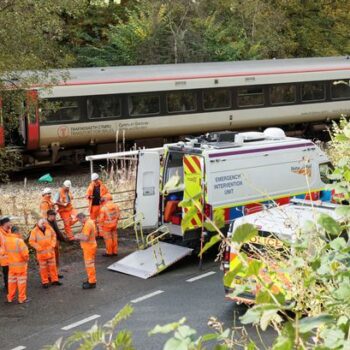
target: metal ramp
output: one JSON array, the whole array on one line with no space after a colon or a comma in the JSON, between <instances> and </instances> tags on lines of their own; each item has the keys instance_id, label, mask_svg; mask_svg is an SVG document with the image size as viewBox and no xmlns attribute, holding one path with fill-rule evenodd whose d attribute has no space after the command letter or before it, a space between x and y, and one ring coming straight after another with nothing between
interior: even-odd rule
<instances>
[{"instance_id":1,"label":"metal ramp","mask_svg":"<svg viewBox=\"0 0 350 350\"><path fill-rule=\"evenodd\" d=\"M143 250L139 250L131 254L109 266L108 269L114 271L123 273L138 277L143 279L147 279L159 273L186 256L192 254L192 249L179 246L159 241L151 247ZM161 252L161 259L160 256L155 257L155 251Z\"/></svg>"},{"instance_id":2,"label":"metal ramp","mask_svg":"<svg viewBox=\"0 0 350 350\"><path fill-rule=\"evenodd\" d=\"M124 258L112 264L107 268L110 270L127 274L146 279L159 273L186 256L191 254L193 249L188 248L160 241L170 233L169 227L164 225L160 227L146 236L143 234L142 224L144 216L141 212L123 221L124 223L123 228L134 227L136 241L138 246L138 250L130 254Z\"/></svg>"}]
</instances>

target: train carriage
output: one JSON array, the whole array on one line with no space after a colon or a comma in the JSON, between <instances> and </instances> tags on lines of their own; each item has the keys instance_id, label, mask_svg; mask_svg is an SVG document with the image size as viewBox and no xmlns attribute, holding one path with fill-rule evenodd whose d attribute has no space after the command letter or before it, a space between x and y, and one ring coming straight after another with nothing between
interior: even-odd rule
<instances>
[{"instance_id":1,"label":"train carriage","mask_svg":"<svg viewBox=\"0 0 350 350\"><path fill-rule=\"evenodd\" d=\"M116 135L133 141L156 138L166 141L179 136L221 130L255 129L268 126L283 126L286 131L302 134L306 131L324 129L326 122L350 112L350 57L282 59L252 61L175 64L164 65L69 69L67 80L58 83L50 88L36 87L28 92L27 103L36 108L27 108L27 114L21 128L21 141L26 165L55 164L73 160L80 161L87 155L115 150ZM0 121L0 148L4 143L4 127Z\"/></svg>"}]
</instances>

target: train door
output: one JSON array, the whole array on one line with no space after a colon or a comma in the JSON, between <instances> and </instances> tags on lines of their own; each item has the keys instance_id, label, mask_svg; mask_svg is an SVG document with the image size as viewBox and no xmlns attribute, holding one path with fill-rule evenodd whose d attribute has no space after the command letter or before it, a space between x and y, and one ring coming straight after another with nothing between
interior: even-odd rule
<instances>
[{"instance_id":1,"label":"train door","mask_svg":"<svg viewBox=\"0 0 350 350\"><path fill-rule=\"evenodd\" d=\"M38 94L36 90L32 90L27 92L26 105L26 118L25 122L26 128L26 145L28 150L36 150L39 146L39 138L40 134L39 127L39 119L38 98Z\"/></svg>"},{"instance_id":2,"label":"train door","mask_svg":"<svg viewBox=\"0 0 350 350\"><path fill-rule=\"evenodd\" d=\"M142 214L144 218L143 223L143 227L148 228L153 228L158 226L159 210L159 193L160 171L160 156L158 152L140 151L139 155L137 171L136 190L136 201L135 206L136 214Z\"/></svg>"},{"instance_id":3,"label":"train door","mask_svg":"<svg viewBox=\"0 0 350 350\"><path fill-rule=\"evenodd\" d=\"M3 117L2 100L0 96L0 148L4 147L5 145L5 137L4 126Z\"/></svg>"}]
</instances>

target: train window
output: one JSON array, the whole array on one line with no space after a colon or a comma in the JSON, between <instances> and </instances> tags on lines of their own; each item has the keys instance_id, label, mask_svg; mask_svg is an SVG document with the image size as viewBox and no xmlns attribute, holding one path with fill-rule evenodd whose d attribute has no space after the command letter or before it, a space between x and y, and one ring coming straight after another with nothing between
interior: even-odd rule
<instances>
[{"instance_id":1,"label":"train window","mask_svg":"<svg viewBox=\"0 0 350 350\"><path fill-rule=\"evenodd\" d=\"M283 104L287 104L296 102L296 85L288 84L282 84L284 85L280 85L272 86L270 88L270 101L272 105Z\"/></svg>"},{"instance_id":2,"label":"train window","mask_svg":"<svg viewBox=\"0 0 350 350\"><path fill-rule=\"evenodd\" d=\"M320 101L325 99L325 84L322 82L309 82L311 83L306 83L302 84L302 101Z\"/></svg>"},{"instance_id":3,"label":"train window","mask_svg":"<svg viewBox=\"0 0 350 350\"><path fill-rule=\"evenodd\" d=\"M174 92L168 93L166 97L167 107L168 112L171 113L183 112L194 111L197 109L196 96L197 95L193 92L185 91L177 91L179 92Z\"/></svg>"},{"instance_id":4,"label":"train window","mask_svg":"<svg viewBox=\"0 0 350 350\"><path fill-rule=\"evenodd\" d=\"M87 114L89 119L100 119L114 117L119 117L121 112L120 103L120 98L117 96L112 95L108 96L93 96L87 98Z\"/></svg>"},{"instance_id":5,"label":"train window","mask_svg":"<svg viewBox=\"0 0 350 350\"><path fill-rule=\"evenodd\" d=\"M74 99L57 99L53 100L48 100L46 108L43 111L43 115L47 123L50 123L66 121L75 121L80 119L81 113L81 107L79 101Z\"/></svg>"},{"instance_id":6,"label":"train window","mask_svg":"<svg viewBox=\"0 0 350 350\"><path fill-rule=\"evenodd\" d=\"M231 94L229 89L221 88L217 88L219 89L208 89L204 91L203 92L203 109L206 110L223 109L230 108L231 104Z\"/></svg>"},{"instance_id":7,"label":"train window","mask_svg":"<svg viewBox=\"0 0 350 350\"><path fill-rule=\"evenodd\" d=\"M332 99L349 99L350 97L350 80L335 80L337 81L333 81L331 85L331 93Z\"/></svg>"},{"instance_id":8,"label":"train window","mask_svg":"<svg viewBox=\"0 0 350 350\"><path fill-rule=\"evenodd\" d=\"M155 115L160 113L160 99L159 95L149 94L144 94L140 95L135 95L129 96L128 103L130 116L138 116L151 115Z\"/></svg>"},{"instance_id":9,"label":"train window","mask_svg":"<svg viewBox=\"0 0 350 350\"><path fill-rule=\"evenodd\" d=\"M262 87L256 86L252 86L248 87L244 87L238 88L238 106L241 107L259 106L264 105L264 92Z\"/></svg>"}]
</instances>

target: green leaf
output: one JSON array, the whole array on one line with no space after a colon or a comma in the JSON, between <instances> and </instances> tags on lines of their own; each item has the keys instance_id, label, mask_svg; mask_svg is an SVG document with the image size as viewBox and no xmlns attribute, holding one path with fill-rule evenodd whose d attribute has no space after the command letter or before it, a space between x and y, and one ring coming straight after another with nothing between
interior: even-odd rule
<instances>
[{"instance_id":1,"label":"green leaf","mask_svg":"<svg viewBox=\"0 0 350 350\"><path fill-rule=\"evenodd\" d=\"M313 317L305 317L300 320L298 325L300 333L307 333L316 328L320 327L321 325L328 324L334 322L334 318L330 315L326 314L321 314L321 315Z\"/></svg>"},{"instance_id":2,"label":"green leaf","mask_svg":"<svg viewBox=\"0 0 350 350\"><path fill-rule=\"evenodd\" d=\"M342 346L345 340L345 335L343 331L339 329L332 329L326 328L321 331L320 336L324 339L324 343L325 347L330 349L334 349L338 348ZM346 349L343 346L342 349Z\"/></svg>"},{"instance_id":3,"label":"green leaf","mask_svg":"<svg viewBox=\"0 0 350 350\"><path fill-rule=\"evenodd\" d=\"M326 231L328 233L332 235L333 236L338 236L341 232L341 226L330 216L326 214L320 214L317 221L319 225L323 227Z\"/></svg>"},{"instance_id":4,"label":"green leaf","mask_svg":"<svg viewBox=\"0 0 350 350\"><path fill-rule=\"evenodd\" d=\"M238 243L244 243L248 242L251 238L255 237L258 233L258 232L257 228L253 225L248 223L245 223L236 228L231 238L232 241Z\"/></svg>"},{"instance_id":5,"label":"green leaf","mask_svg":"<svg viewBox=\"0 0 350 350\"><path fill-rule=\"evenodd\" d=\"M263 331L265 331L269 325L272 320L277 321L275 322L280 323L282 322L282 318L278 315L279 310L278 309L274 309L272 310L267 310L262 313L260 320L260 326Z\"/></svg>"},{"instance_id":6,"label":"green leaf","mask_svg":"<svg viewBox=\"0 0 350 350\"><path fill-rule=\"evenodd\" d=\"M350 218L350 206L341 206L337 208L335 209L337 210L335 210L338 215L348 218Z\"/></svg>"},{"instance_id":7,"label":"green leaf","mask_svg":"<svg viewBox=\"0 0 350 350\"><path fill-rule=\"evenodd\" d=\"M191 207L187 212L183 218L181 222L181 226L183 230L184 231L190 227L191 221L198 212L198 209L195 207Z\"/></svg>"},{"instance_id":8,"label":"green leaf","mask_svg":"<svg viewBox=\"0 0 350 350\"><path fill-rule=\"evenodd\" d=\"M247 345L246 345L244 349L247 350L254 350L258 349L255 343L251 340L250 341Z\"/></svg>"},{"instance_id":9,"label":"green leaf","mask_svg":"<svg viewBox=\"0 0 350 350\"><path fill-rule=\"evenodd\" d=\"M294 348L293 343L294 343L292 338L290 338L285 335L281 334L276 339L272 347L272 350L291 350Z\"/></svg>"},{"instance_id":10,"label":"green leaf","mask_svg":"<svg viewBox=\"0 0 350 350\"><path fill-rule=\"evenodd\" d=\"M245 275L246 277L253 276L258 276L261 268L262 268L263 264L262 261L254 259L251 259L248 263L248 267L246 272Z\"/></svg>"},{"instance_id":11,"label":"green leaf","mask_svg":"<svg viewBox=\"0 0 350 350\"><path fill-rule=\"evenodd\" d=\"M163 326L157 325L148 333L149 336L157 334L167 334L174 331L180 327L180 326L186 322L186 318L185 317L176 322L167 324Z\"/></svg>"},{"instance_id":12,"label":"green leaf","mask_svg":"<svg viewBox=\"0 0 350 350\"><path fill-rule=\"evenodd\" d=\"M329 243L330 247L334 250L339 251L347 247L347 244L344 238L342 237L337 237L337 238L333 240Z\"/></svg>"},{"instance_id":13,"label":"green leaf","mask_svg":"<svg viewBox=\"0 0 350 350\"><path fill-rule=\"evenodd\" d=\"M182 339L170 338L165 344L163 350L187 350L189 349L188 345L186 341Z\"/></svg>"},{"instance_id":14,"label":"green leaf","mask_svg":"<svg viewBox=\"0 0 350 350\"><path fill-rule=\"evenodd\" d=\"M199 254L199 256L206 252L209 249L216 244L221 241L222 238L221 238L220 234L218 234L216 235L211 237L210 241L205 244L203 248Z\"/></svg>"},{"instance_id":15,"label":"green leaf","mask_svg":"<svg viewBox=\"0 0 350 350\"><path fill-rule=\"evenodd\" d=\"M184 199L178 204L179 207L186 208L193 206L193 202L195 201L199 201L202 197L202 193L201 192L195 195L190 198Z\"/></svg>"}]
</instances>

